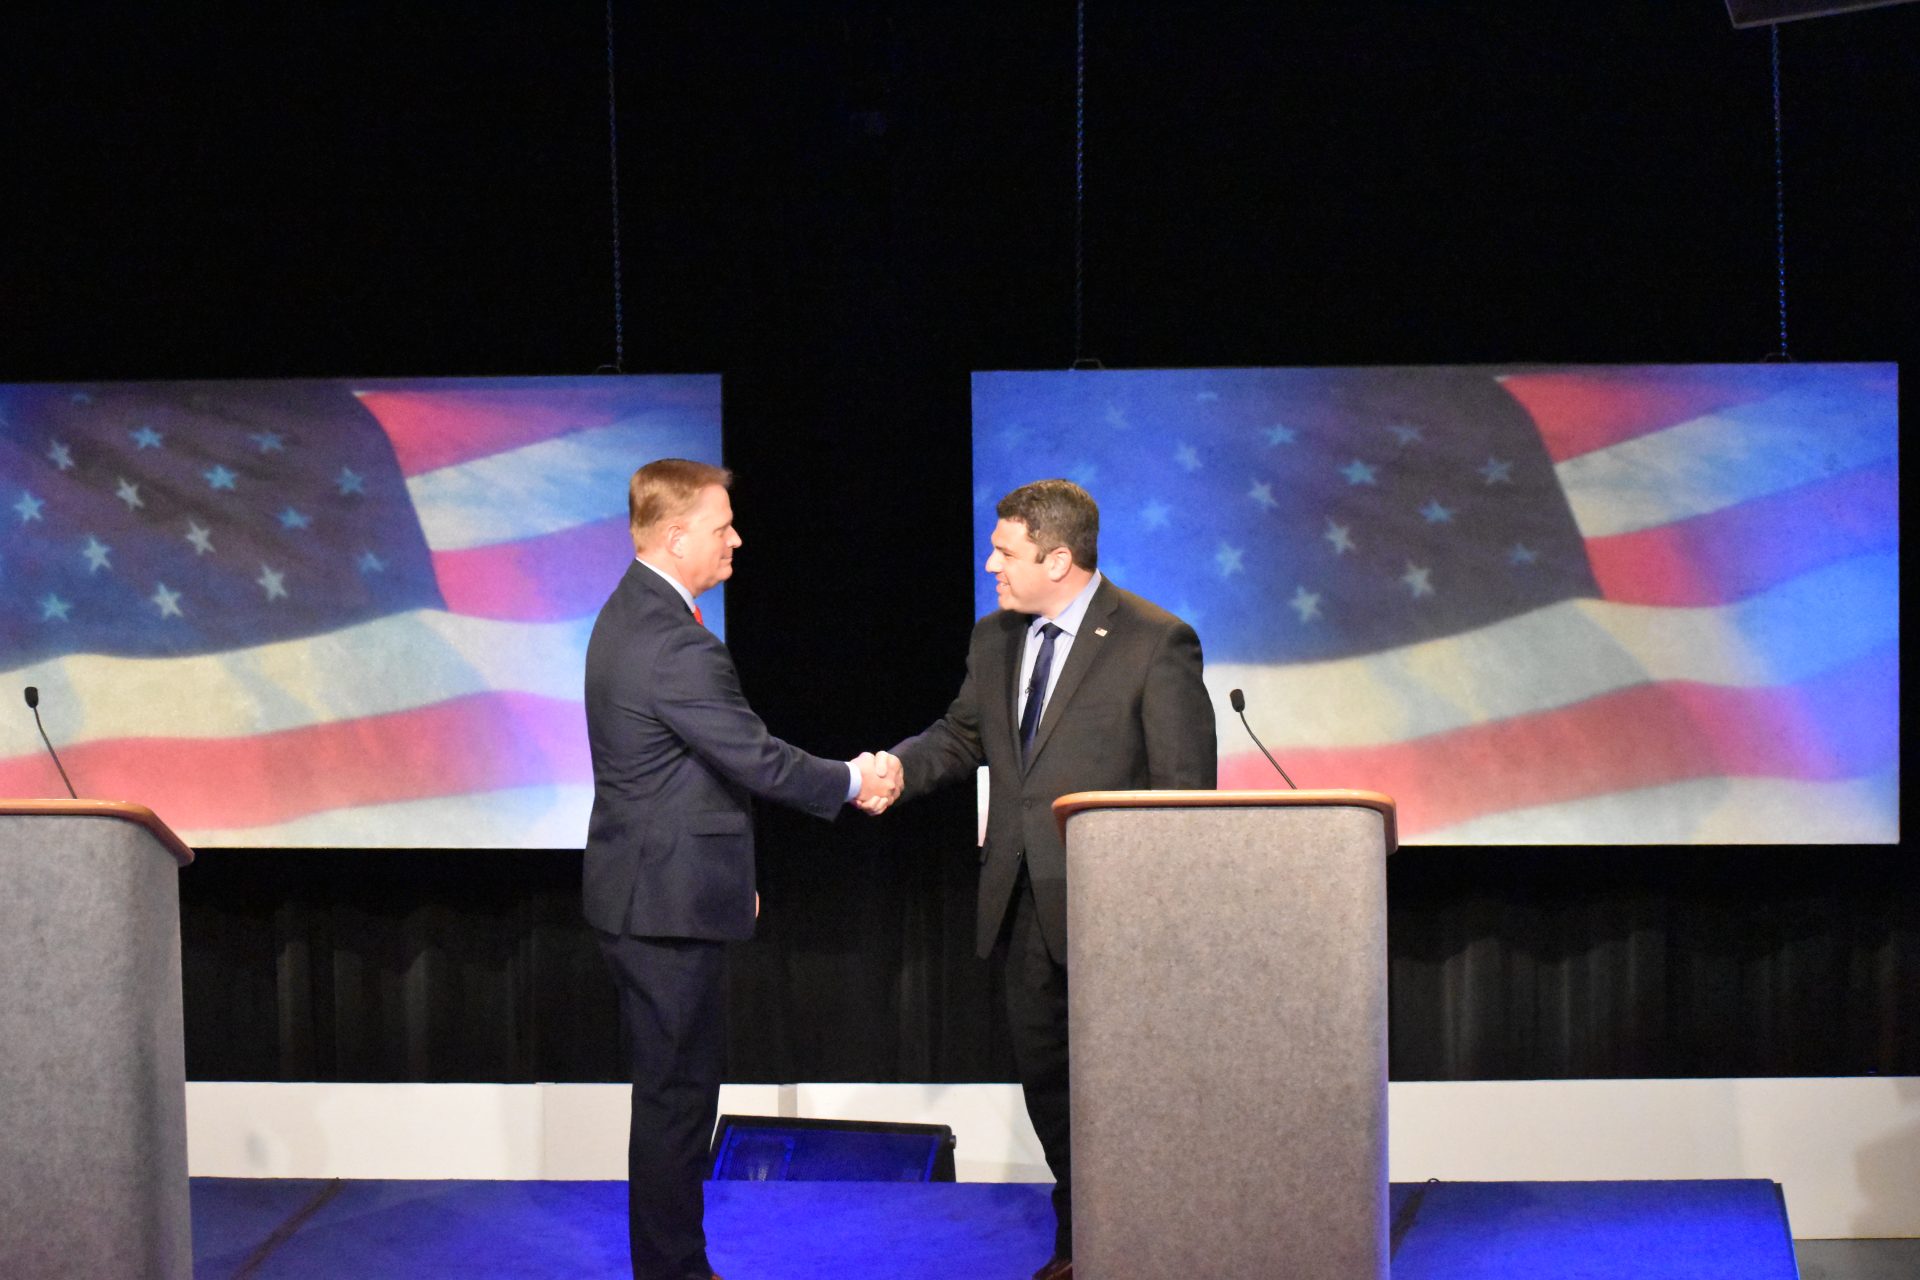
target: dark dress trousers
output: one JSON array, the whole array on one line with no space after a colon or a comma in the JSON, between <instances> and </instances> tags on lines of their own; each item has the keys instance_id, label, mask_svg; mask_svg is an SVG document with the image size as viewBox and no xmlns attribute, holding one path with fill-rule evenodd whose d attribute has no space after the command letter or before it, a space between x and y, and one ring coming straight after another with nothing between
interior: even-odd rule
<instances>
[{"instance_id":1,"label":"dark dress trousers","mask_svg":"<svg viewBox=\"0 0 1920 1280\"><path fill-rule=\"evenodd\" d=\"M725 644L695 620L681 596L653 570L635 561L599 614L586 652L585 705L596 789L584 857L583 903L616 981L634 1092L629 1157L630 1229L634 1275L642 1280L705 1279L712 1272L705 1252L702 1185L725 1054L723 944L754 933L755 881L751 797L760 796L831 820L845 803L850 778L846 764L810 755L773 737L746 701Z\"/></svg>"},{"instance_id":2,"label":"dark dress trousers","mask_svg":"<svg viewBox=\"0 0 1920 1280\"><path fill-rule=\"evenodd\" d=\"M1010 1029L1028 1110L1056 1178L1057 1254L1071 1255L1071 1170L1067 1084L1065 850L1050 805L1061 795L1082 790L1213 789L1218 779L1213 707L1202 681L1201 642L1187 622L1103 579L1091 599L1024 760L1019 740L1019 676L1031 615L999 610L979 620L972 633L965 681L945 717L892 749L904 767L903 800L972 775L981 762L989 767L989 814L978 892L977 953L994 959L1004 976Z\"/></svg>"}]
</instances>

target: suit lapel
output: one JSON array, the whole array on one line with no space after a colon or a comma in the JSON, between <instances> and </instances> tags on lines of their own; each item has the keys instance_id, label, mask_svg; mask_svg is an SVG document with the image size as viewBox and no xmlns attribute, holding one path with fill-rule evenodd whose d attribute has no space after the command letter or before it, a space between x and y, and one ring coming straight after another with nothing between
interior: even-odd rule
<instances>
[{"instance_id":1,"label":"suit lapel","mask_svg":"<svg viewBox=\"0 0 1920 1280\"><path fill-rule=\"evenodd\" d=\"M1019 733L1020 679L1024 648L1031 619L1025 614L1008 614L1014 625L1009 626L1003 653L1007 671L1003 705L1007 738L1011 743L1014 760L1020 760L1021 748Z\"/></svg>"},{"instance_id":2,"label":"suit lapel","mask_svg":"<svg viewBox=\"0 0 1920 1280\"><path fill-rule=\"evenodd\" d=\"M1059 723L1070 700L1097 659L1107 639L1111 618L1119 603L1110 582L1103 580L1086 610L1052 694L1044 706L1041 721L1037 728L1032 749L1024 762L1028 769L1041 753L1054 729Z\"/></svg>"}]
</instances>

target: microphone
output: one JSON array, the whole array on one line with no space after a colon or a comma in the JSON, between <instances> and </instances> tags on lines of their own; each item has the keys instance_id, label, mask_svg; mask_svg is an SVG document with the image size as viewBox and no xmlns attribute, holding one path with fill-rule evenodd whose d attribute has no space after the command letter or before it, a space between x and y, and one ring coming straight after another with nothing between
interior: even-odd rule
<instances>
[{"instance_id":1,"label":"microphone","mask_svg":"<svg viewBox=\"0 0 1920 1280\"><path fill-rule=\"evenodd\" d=\"M1237 688L1230 691L1229 698L1232 709L1239 715L1250 737L1268 761L1293 790L1298 788L1260 741L1247 721L1245 714L1246 701L1242 691Z\"/></svg>"},{"instance_id":2,"label":"microphone","mask_svg":"<svg viewBox=\"0 0 1920 1280\"><path fill-rule=\"evenodd\" d=\"M77 795L51 743L46 734L38 711L39 699L39 690L33 686L27 686L24 691L26 704L33 712L37 727L44 742L71 797L77 799Z\"/></svg>"}]
</instances>

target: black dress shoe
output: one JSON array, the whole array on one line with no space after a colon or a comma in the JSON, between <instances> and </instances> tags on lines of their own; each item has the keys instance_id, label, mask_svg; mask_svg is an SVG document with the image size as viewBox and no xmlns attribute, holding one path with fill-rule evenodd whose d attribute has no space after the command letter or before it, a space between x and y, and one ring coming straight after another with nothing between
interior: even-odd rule
<instances>
[{"instance_id":1,"label":"black dress shoe","mask_svg":"<svg viewBox=\"0 0 1920 1280\"><path fill-rule=\"evenodd\" d=\"M1034 1273L1032 1280L1072 1280L1072 1259L1056 1257Z\"/></svg>"}]
</instances>

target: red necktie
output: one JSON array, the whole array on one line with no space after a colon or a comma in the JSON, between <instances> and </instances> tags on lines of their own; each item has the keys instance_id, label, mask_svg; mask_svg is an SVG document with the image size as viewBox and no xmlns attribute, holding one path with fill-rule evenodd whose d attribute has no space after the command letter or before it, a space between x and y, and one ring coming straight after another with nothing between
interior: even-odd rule
<instances>
[{"instance_id":1,"label":"red necktie","mask_svg":"<svg viewBox=\"0 0 1920 1280\"><path fill-rule=\"evenodd\" d=\"M702 613L696 602L692 608L693 615L697 623L704 626L704 621Z\"/></svg>"}]
</instances>

